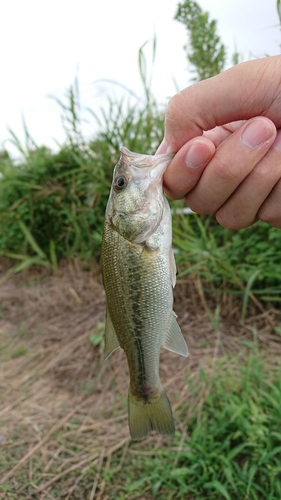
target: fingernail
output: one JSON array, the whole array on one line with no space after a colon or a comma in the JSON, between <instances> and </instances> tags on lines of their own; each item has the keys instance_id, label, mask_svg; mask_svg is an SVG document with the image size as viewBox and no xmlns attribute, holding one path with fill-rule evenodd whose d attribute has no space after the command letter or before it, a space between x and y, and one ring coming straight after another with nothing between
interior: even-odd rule
<instances>
[{"instance_id":1,"label":"fingernail","mask_svg":"<svg viewBox=\"0 0 281 500\"><path fill-rule=\"evenodd\" d=\"M185 159L185 163L187 167L194 169L196 169L206 165L211 158L211 153L210 149L206 143L200 141L196 141L191 144L191 145L186 155Z\"/></svg>"},{"instance_id":2,"label":"fingernail","mask_svg":"<svg viewBox=\"0 0 281 500\"><path fill-rule=\"evenodd\" d=\"M164 138L158 148L155 154L157 155L158 154L165 154L167 151L168 144L165 138Z\"/></svg>"},{"instance_id":3,"label":"fingernail","mask_svg":"<svg viewBox=\"0 0 281 500\"><path fill-rule=\"evenodd\" d=\"M245 129L241 137L243 144L247 147L252 149L260 146L272 137L273 132L272 128L266 120L260 119L250 122Z\"/></svg>"}]
</instances>

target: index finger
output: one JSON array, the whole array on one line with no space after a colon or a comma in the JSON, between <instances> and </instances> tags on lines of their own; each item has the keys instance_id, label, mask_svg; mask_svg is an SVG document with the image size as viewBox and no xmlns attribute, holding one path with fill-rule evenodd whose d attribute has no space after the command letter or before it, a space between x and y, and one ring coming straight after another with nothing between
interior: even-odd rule
<instances>
[{"instance_id":1,"label":"index finger","mask_svg":"<svg viewBox=\"0 0 281 500\"><path fill-rule=\"evenodd\" d=\"M281 105L281 87L280 82L281 56L273 56L239 64L212 78L197 83L183 90L172 98L167 106L165 125L165 137L159 151L176 152L191 138L202 135L203 132L233 121L246 120L255 116L265 116L271 119L279 129L281 125L280 109Z\"/></svg>"}]
</instances>

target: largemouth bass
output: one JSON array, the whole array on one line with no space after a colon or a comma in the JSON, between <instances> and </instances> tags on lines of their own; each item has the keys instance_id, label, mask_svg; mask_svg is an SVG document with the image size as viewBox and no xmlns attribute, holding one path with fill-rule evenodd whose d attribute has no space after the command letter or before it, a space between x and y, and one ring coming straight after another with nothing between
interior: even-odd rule
<instances>
[{"instance_id":1,"label":"largemouth bass","mask_svg":"<svg viewBox=\"0 0 281 500\"><path fill-rule=\"evenodd\" d=\"M187 347L173 311L173 295L172 290L176 281L176 269L172 247L171 213L168 202L163 193L162 180L164 172L173 155L167 154L152 156L133 153L122 146L121 157L114 170L113 181L106 211L102 248L102 271L107 303L105 333L105 359L120 345L125 352L129 366L130 382L128 401L129 428L132 439L136 440L143 439L153 430L165 435L173 435L175 431L174 421L170 404L159 378L159 361L161 347L187 357Z\"/></svg>"}]
</instances>

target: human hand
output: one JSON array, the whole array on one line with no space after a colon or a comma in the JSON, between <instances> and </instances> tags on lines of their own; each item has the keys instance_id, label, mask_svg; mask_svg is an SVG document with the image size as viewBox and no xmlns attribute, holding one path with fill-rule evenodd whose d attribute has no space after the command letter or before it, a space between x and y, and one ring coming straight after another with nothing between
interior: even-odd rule
<instances>
[{"instance_id":1,"label":"human hand","mask_svg":"<svg viewBox=\"0 0 281 500\"><path fill-rule=\"evenodd\" d=\"M251 225L258 219L264 220L271 225L281 228L281 129L281 55L240 64L211 79L200 82L176 94L169 103L166 114L165 138L157 152L177 152L164 175L165 193L175 199L186 198L188 205L196 212L202 214L215 213L219 224L231 229L237 229Z\"/></svg>"}]
</instances>

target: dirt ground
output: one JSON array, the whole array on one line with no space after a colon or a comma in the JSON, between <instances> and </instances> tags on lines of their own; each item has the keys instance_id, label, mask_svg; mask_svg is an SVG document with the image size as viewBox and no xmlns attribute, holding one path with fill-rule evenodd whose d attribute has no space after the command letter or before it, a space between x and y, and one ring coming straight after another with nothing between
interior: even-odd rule
<instances>
[{"instance_id":1,"label":"dirt ground","mask_svg":"<svg viewBox=\"0 0 281 500\"><path fill-rule=\"evenodd\" d=\"M127 422L128 369L121 349L117 350L107 361L103 361L102 327L105 319L105 296L100 276L95 276L77 266L68 264L61 268L55 276L45 272L27 272L10 278L0 284L0 454L3 464L0 471L0 498L14 499L81 498L75 495L88 470L96 471L89 482L88 499L108 499L105 483L101 479L101 468L109 468L113 455L117 450L122 451L120 461L129 453L133 456L136 451L130 440ZM161 355L161 377L175 413L177 428L184 432L185 422L180 419L177 411L187 394L186 376L196 374L199 364L207 364L222 352L231 351L243 354L244 345L253 341L253 325L258 333L257 340L260 346L281 353L281 337L274 333L274 327L281 324L281 313L268 306L267 310L250 303L248 316L243 326L240 321L241 303L230 297L221 296L219 329L209 313L215 310L216 304L204 296L201 286L190 279L178 281L175 291L175 310L191 354L186 359L164 350ZM166 439L155 434L146 440L156 447L165 445ZM55 487L64 493L52 496Z\"/></svg>"}]
</instances>

